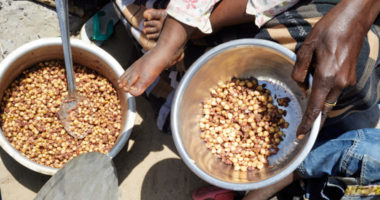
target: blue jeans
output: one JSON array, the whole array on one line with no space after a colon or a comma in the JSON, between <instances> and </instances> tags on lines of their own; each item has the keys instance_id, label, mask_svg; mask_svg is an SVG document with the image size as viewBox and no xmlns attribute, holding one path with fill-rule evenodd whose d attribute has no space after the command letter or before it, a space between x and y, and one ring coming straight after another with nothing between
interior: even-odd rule
<instances>
[{"instance_id":1,"label":"blue jeans","mask_svg":"<svg viewBox=\"0 0 380 200\"><path fill-rule=\"evenodd\" d=\"M360 185L372 184L376 184L380 183L380 129L360 129L347 132L334 139L323 141L317 140L312 150L306 158L297 169L298 174L303 178L319 178L327 175L330 176L357 177Z\"/></svg>"},{"instance_id":2,"label":"blue jeans","mask_svg":"<svg viewBox=\"0 0 380 200\"><path fill-rule=\"evenodd\" d=\"M380 184L380 129L359 129L357 130L349 131L342 134L335 138L327 140L317 140L312 150L306 158L297 169L298 174L305 180L306 186L306 192L305 197L308 199L339 199L343 196L346 184L334 178L334 176L339 177L352 177L350 184L359 185ZM343 199L364 199L364 197L347 197L345 195ZM365 197L368 199L379 198L377 197Z\"/></svg>"}]
</instances>

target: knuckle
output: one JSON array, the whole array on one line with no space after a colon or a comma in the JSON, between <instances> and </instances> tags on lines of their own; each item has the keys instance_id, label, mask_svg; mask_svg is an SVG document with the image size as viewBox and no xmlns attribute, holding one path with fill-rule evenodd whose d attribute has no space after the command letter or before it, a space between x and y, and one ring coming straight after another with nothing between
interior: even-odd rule
<instances>
[{"instance_id":1,"label":"knuckle","mask_svg":"<svg viewBox=\"0 0 380 200\"><path fill-rule=\"evenodd\" d=\"M316 70L314 74L315 78L319 79L323 83L331 82L332 81L335 79L335 73L330 73L332 72L328 69L324 68L320 68Z\"/></svg>"},{"instance_id":2,"label":"knuckle","mask_svg":"<svg viewBox=\"0 0 380 200\"><path fill-rule=\"evenodd\" d=\"M356 82L356 80L353 80L346 77L337 77L336 82L336 83L335 87L341 90L345 89L346 87L354 85Z\"/></svg>"},{"instance_id":3,"label":"knuckle","mask_svg":"<svg viewBox=\"0 0 380 200\"><path fill-rule=\"evenodd\" d=\"M339 79L337 82L335 87L340 90L342 90L348 86L349 85L347 80L345 79Z\"/></svg>"},{"instance_id":4,"label":"knuckle","mask_svg":"<svg viewBox=\"0 0 380 200\"><path fill-rule=\"evenodd\" d=\"M330 80L333 78L327 74L323 71L322 70L318 70L316 71L315 71L314 75L314 79L318 80L323 84L327 83L325 82Z\"/></svg>"},{"instance_id":5,"label":"knuckle","mask_svg":"<svg viewBox=\"0 0 380 200\"><path fill-rule=\"evenodd\" d=\"M320 109L315 107L311 110L309 117L308 115L309 119L308 117L309 120L314 120L316 116L317 116L320 111Z\"/></svg>"},{"instance_id":6,"label":"knuckle","mask_svg":"<svg viewBox=\"0 0 380 200\"><path fill-rule=\"evenodd\" d=\"M303 50L306 49L301 47L297 52L296 66L297 65L301 65L299 64L305 63L306 60L309 54L309 53L307 50Z\"/></svg>"},{"instance_id":7,"label":"knuckle","mask_svg":"<svg viewBox=\"0 0 380 200\"><path fill-rule=\"evenodd\" d=\"M311 107L313 108L308 109L305 114L304 117L306 122L311 123L313 120L314 122L314 120L320 111L320 109L316 107Z\"/></svg>"},{"instance_id":8,"label":"knuckle","mask_svg":"<svg viewBox=\"0 0 380 200\"><path fill-rule=\"evenodd\" d=\"M293 71L293 73L291 75L293 80L294 80L298 82L303 82L304 81L303 78L302 74L301 74L297 71Z\"/></svg>"},{"instance_id":9,"label":"knuckle","mask_svg":"<svg viewBox=\"0 0 380 200\"><path fill-rule=\"evenodd\" d=\"M356 85L357 80L356 77L356 73L354 73L349 80L348 86L352 86Z\"/></svg>"},{"instance_id":10,"label":"knuckle","mask_svg":"<svg viewBox=\"0 0 380 200\"><path fill-rule=\"evenodd\" d=\"M154 25L153 21L149 21L148 20L147 25L150 26Z\"/></svg>"}]
</instances>

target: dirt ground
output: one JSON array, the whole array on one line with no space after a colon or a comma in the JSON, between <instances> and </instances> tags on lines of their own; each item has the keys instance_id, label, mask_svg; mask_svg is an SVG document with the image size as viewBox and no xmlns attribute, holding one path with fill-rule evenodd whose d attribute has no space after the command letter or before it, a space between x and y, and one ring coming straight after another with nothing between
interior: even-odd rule
<instances>
[{"instance_id":1,"label":"dirt ground","mask_svg":"<svg viewBox=\"0 0 380 200\"><path fill-rule=\"evenodd\" d=\"M155 125L153 110L148 101L141 97L136 97L137 117L133 131L128 144L114 159L119 181L119 199L144 200L191 199L191 192L200 186L207 184L190 171L178 155L171 136L160 132ZM60 36L57 16L54 10L32 1L22 1L0 0L0 62L11 52L27 42L41 38ZM3 200L28 200L33 199L38 191L50 177L31 171L18 163L0 148L0 189ZM116 25L114 35L103 44L102 48L114 56L123 67L128 67L139 55L121 22ZM70 24L75 27L80 23L80 19L72 15Z\"/></svg>"},{"instance_id":2,"label":"dirt ground","mask_svg":"<svg viewBox=\"0 0 380 200\"><path fill-rule=\"evenodd\" d=\"M179 156L174 145L172 137L159 131L156 126L152 107L147 100L142 97L136 97L137 117L132 134L128 143L114 159L119 181L119 199L144 200L163 200L174 199L181 200L191 199L191 192L202 185L208 185L189 170ZM27 42L42 38L60 36L59 27L55 10L32 1L22 1L0 0L0 62L14 50ZM21 165L0 148L0 189L3 200L28 200L33 199L38 191L50 177L30 170ZM102 48L115 57L124 68L128 67L139 55L121 22L116 25L114 35L103 44ZM379 120L380 112L377 106L369 111L362 114L355 114L340 126L346 128L379 127ZM70 16L70 24L73 29L80 28L82 21L78 17Z\"/></svg>"}]
</instances>

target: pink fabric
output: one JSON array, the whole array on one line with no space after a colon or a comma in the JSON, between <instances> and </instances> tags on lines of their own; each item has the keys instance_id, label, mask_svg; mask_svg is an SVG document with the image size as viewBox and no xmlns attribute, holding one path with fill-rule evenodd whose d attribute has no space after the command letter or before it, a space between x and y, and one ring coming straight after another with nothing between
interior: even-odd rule
<instances>
[{"instance_id":1,"label":"pink fabric","mask_svg":"<svg viewBox=\"0 0 380 200\"><path fill-rule=\"evenodd\" d=\"M215 5L220 0L171 0L167 8L167 13L174 18L179 21L192 27L196 27L200 30L205 33L211 33L212 31L211 25L209 19L209 17Z\"/></svg>"},{"instance_id":2,"label":"pink fabric","mask_svg":"<svg viewBox=\"0 0 380 200\"><path fill-rule=\"evenodd\" d=\"M247 14L255 15L256 21L255 19L255 24L259 27L263 26L264 24L270 20L275 16L285 11L292 6L296 4L299 0L248 0L246 11Z\"/></svg>"},{"instance_id":3,"label":"pink fabric","mask_svg":"<svg viewBox=\"0 0 380 200\"><path fill-rule=\"evenodd\" d=\"M230 190L223 189L215 186L213 186L209 185L211 186L206 186L199 188L192 193L192 199L195 200L206 200L210 199L217 200L233 200L234 198L234 192Z\"/></svg>"},{"instance_id":4,"label":"pink fabric","mask_svg":"<svg viewBox=\"0 0 380 200\"><path fill-rule=\"evenodd\" d=\"M211 24L209 20L210 15L216 3L221 0L171 0L168 6L167 11L168 14L177 20L192 27L196 27L204 33L211 33L212 29ZM247 6L246 10L247 14L255 15L256 19L255 22L258 27L260 27L275 16L281 13L299 1L297 0L248 0Z\"/></svg>"}]
</instances>

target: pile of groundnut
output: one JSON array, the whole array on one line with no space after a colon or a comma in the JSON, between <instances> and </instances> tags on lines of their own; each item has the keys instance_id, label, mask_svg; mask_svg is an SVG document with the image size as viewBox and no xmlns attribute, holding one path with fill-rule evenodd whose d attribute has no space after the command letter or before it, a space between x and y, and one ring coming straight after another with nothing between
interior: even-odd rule
<instances>
[{"instance_id":1,"label":"pile of groundnut","mask_svg":"<svg viewBox=\"0 0 380 200\"><path fill-rule=\"evenodd\" d=\"M202 107L202 117L200 121L201 137L205 142L206 147L226 164L233 165L235 170L245 171L264 168L268 162L267 158L272 155L277 153L279 144L284 136L282 129L288 128L289 123L285 121L286 111L279 108L273 104L273 99L269 90L265 88L265 85L259 85L256 79L251 78L245 80L233 78L232 80L225 82L221 82L215 87L210 89L211 97L204 101ZM288 103L289 98L279 98L280 101Z\"/></svg>"},{"instance_id":2,"label":"pile of groundnut","mask_svg":"<svg viewBox=\"0 0 380 200\"><path fill-rule=\"evenodd\" d=\"M117 92L111 83L104 77L89 69L79 65L74 64L75 79L79 93L91 102L91 107L81 108L75 112L75 123L83 123L90 124L91 128L87 136L82 139L77 139L68 134L63 127L57 113L64 98L67 94L67 85L63 61L54 60L39 63L26 70L16 79L11 84L6 90L1 101L0 118L0 122L1 128L4 134L13 147L20 151L23 155L40 164L56 168L60 168L71 159L81 154L88 152L100 152L106 154L112 149L120 132L121 126L121 107Z\"/></svg>"}]
</instances>

